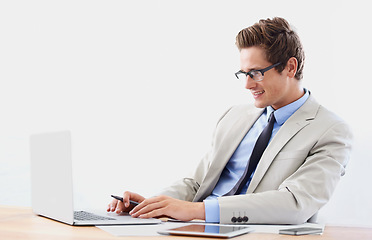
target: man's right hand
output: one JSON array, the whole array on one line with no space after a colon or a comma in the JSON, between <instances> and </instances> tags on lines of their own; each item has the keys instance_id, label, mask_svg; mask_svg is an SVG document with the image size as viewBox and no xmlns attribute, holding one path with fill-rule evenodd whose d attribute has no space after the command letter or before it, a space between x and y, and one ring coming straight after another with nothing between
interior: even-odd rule
<instances>
[{"instance_id":1,"label":"man's right hand","mask_svg":"<svg viewBox=\"0 0 372 240\"><path fill-rule=\"evenodd\" d=\"M123 202L119 201L120 200L113 199L111 203L107 205L107 212L114 212L114 211L119 214L119 213L124 212L129 212L132 208L133 210L134 206L130 204L129 200L135 201L139 203L140 203L145 200L145 198L139 194L126 191L123 195Z\"/></svg>"}]
</instances>

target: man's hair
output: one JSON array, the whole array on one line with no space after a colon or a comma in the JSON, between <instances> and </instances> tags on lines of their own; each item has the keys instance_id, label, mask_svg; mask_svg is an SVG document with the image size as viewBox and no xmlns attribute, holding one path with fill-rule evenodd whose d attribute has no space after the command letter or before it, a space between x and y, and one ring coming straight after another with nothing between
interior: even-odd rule
<instances>
[{"instance_id":1,"label":"man's hair","mask_svg":"<svg viewBox=\"0 0 372 240\"><path fill-rule=\"evenodd\" d=\"M299 80L303 79L303 71L305 56L302 44L299 37L296 32L292 30L288 22L284 18L276 17L272 19L263 19L251 26L240 31L236 37L236 44L239 50L250 47L255 46L263 48L265 52L267 60L273 64L282 63L275 68L279 73L283 71L288 61L292 57L296 57L298 64L295 78Z\"/></svg>"}]
</instances>

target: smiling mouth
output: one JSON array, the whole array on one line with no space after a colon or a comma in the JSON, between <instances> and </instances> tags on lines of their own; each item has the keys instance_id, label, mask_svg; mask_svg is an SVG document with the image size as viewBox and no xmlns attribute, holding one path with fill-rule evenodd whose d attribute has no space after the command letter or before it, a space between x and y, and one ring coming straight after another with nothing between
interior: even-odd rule
<instances>
[{"instance_id":1,"label":"smiling mouth","mask_svg":"<svg viewBox=\"0 0 372 240\"><path fill-rule=\"evenodd\" d=\"M263 90L261 91L252 92L252 93L254 97L258 97L264 93L266 91Z\"/></svg>"}]
</instances>

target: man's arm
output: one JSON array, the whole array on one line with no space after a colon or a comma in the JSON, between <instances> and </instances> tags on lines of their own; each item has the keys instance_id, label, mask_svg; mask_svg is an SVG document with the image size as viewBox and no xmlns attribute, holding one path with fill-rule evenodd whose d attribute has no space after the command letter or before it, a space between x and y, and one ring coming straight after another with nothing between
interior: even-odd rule
<instances>
[{"instance_id":1,"label":"man's arm","mask_svg":"<svg viewBox=\"0 0 372 240\"><path fill-rule=\"evenodd\" d=\"M128 200L123 202L128 202L134 197L139 199L138 202L142 203L132 210L126 207L123 203L114 200L107 206L107 211L114 211L118 212L125 211L130 211L133 217L139 217L143 218L167 216L181 220L205 219L205 207L203 202L192 202L210 166L210 160L211 150L205 155L199 163L194 173L187 177L186 177L175 183L158 194L158 196L146 199L139 195L134 193L126 192L124 194L124 199ZM230 108L222 115L217 124L218 127L218 124L231 109ZM213 138L212 145L212 150L214 145L214 136Z\"/></svg>"},{"instance_id":2,"label":"man's arm","mask_svg":"<svg viewBox=\"0 0 372 240\"><path fill-rule=\"evenodd\" d=\"M164 195L172 197L176 199L187 201L193 201L196 193L199 189L201 182L202 182L209 167L209 154L206 155L199 163L194 173L176 182L169 187L161 191L158 195Z\"/></svg>"}]
</instances>

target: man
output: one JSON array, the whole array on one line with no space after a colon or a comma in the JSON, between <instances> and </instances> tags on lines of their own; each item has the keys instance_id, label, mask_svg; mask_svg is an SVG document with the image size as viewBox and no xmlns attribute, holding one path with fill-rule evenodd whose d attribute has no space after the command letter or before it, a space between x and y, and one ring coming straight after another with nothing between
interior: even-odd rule
<instances>
[{"instance_id":1,"label":"man","mask_svg":"<svg viewBox=\"0 0 372 240\"><path fill-rule=\"evenodd\" d=\"M274 18L260 21L252 26L240 31L236 38L236 44L240 52L241 69L235 75L246 82L246 89L253 93L254 105L234 106L223 115L217 124L211 149L201 161L193 175L183 179L167 189L160 195L146 199L137 193L125 192L121 203L115 200L110 203L107 210L116 212L127 211L134 217L144 218L166 216L182 220L204 219L208 222L233 223L296 224L308 221L328 202L347 164L351 148L351 131L345 122L317 103L310 91L302 88L300 82L303 76L304 52L298 36L290 27L287 21L281 18ZM141 203L134 208L129 203L130 199Z\"/></svg>"}]
</instances>

